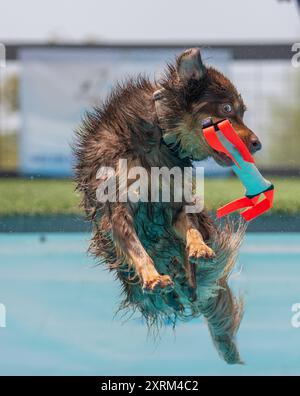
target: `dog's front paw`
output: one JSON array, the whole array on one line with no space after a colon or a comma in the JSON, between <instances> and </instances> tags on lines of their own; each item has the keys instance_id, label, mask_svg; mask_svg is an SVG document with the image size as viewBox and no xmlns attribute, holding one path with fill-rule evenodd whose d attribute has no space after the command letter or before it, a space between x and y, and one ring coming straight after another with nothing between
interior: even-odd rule
<instances>
[{"instance_id":1,"label":"dog's front paw","mask_svg":"<svg viewBox=\"0 0 300 396\"><path fill-rule=\"evenodd\" d=\"M173 290L174 284L170 276L157 274L158 275L149 276L145 279L143 281L143 290L147 292L154 292L163 289L164 292L169 292Z\"/></svg>"},{"instance_id":2,"label":"dog's front paw","mask_svg":"<svg viewBox=\"0 0 300 396\"><path fill-rule=\"evenodd\" d=\"M188 254L189 260L193 262L197 262L200 258L211 259L215 257L215 254L213 250L203 242L193 243L192 241L188 247Z\"/></svg>"}]
</instances>

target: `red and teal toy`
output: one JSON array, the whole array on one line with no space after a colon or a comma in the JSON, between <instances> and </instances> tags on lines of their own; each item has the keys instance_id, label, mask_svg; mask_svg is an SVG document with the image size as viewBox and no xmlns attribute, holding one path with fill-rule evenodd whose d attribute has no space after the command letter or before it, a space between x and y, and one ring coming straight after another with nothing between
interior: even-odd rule
<instances>
[{"instance_id":1,"label":"red and teal toy","mask_svg":"<svg viewBox=\"0 0 300 396\"><path fill-rule=\"evenodd\" d=\"M217 217L221 217L237 210L248 208L240 213L247 222L259 216L271 208L273 204L274 194L274 187L272 183L264 178L256 167L254 159L244 143L235 131L229 120L226 119L213 124L211 117L204 120L202 124L203 134L208 144L216 151L224 153L233 160L233 164L232 169L241 181L245 188L245 196L241 198L231 202L217 210ZM262 193L265 199L259 200Z\"/></svg>"}]
</instances>

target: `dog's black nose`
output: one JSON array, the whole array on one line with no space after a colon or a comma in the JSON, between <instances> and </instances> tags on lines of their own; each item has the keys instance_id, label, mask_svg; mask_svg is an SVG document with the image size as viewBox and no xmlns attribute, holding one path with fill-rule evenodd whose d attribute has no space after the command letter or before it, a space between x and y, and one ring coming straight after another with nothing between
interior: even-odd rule
<instances>
[{"instance_id":1,"label":"dog's black nose","mask_svg":"<svg viewBox=\"0 0 300 396\"><path fill-rule=\"evenodd\" d=\"M254 153L258 151L262 148L262 145L259 139L255 136L253 136L252 138L251 136L250 144L251 152Z\"/></svg>"}]
</instances>

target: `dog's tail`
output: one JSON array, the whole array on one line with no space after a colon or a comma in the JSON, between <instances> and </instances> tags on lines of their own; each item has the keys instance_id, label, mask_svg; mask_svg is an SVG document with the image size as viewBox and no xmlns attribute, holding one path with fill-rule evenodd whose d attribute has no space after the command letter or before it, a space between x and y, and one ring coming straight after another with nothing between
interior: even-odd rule
<instances>
[{"instance_id":1,"label":"dog's tail","mask_svg":"<svg viewBox=\"0 0 300 396\"><path fill-rule=\"evenodd\" d=\"M228 285L227 281L235 265L238 251L246 229L246 223L242 221L237 222L229 219L219 225L211 236L213 242L212 245L216 254L216 258L214 264L209 268L202 267L202 280L200 277L200 287L205 285L205 280L209 283L213 278L218 279L216 283L217 287L214 292L202 300L201 305L201 311L207 322L214 344L220 355L228 364L242 364L242 362L236 344L236 334L240 324L243 314L243 303L242 298L237 299L233 295Z\"/></svg>"},{"instance_id":2,"label":"dog's tail","mask_svg":"<svg viewBox=\"0 0 300 396\"><path fill-rule=\"evenodd\" d=\"M243 303L242 299L238 300L234 298L231 291L226 281L222 286L217 295L208 301L206 307L202 310L203 314L207 321L209 330L214 344L221 357L229 364L243 364L237 347L235 337L243 315Z\"/></svg>"}]
</instances>

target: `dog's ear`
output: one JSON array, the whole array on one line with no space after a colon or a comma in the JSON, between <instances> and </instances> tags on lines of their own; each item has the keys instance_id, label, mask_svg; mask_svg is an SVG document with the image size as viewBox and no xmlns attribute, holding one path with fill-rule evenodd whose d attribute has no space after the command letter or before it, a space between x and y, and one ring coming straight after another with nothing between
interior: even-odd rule
<instances>
[{"instance_id":1,"label":"dog's ear","mask_svg":"<svg viewBox=\"0 0 300 396\"><path fill-rule=\"evenodd\" d=\"M177 72L178 76L181 81L186 82L193 79L195 80L199 80L204 77L205 71L205 67L202 61L200 52L200 48L192 48L183 52L177 59Z\"/></svg>"}]
</instances>

